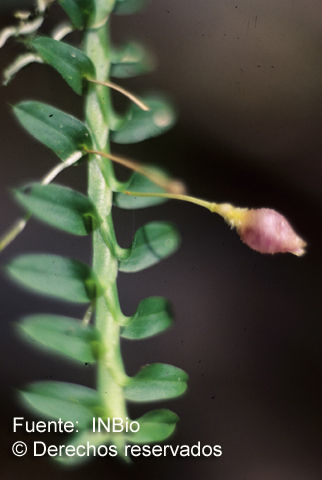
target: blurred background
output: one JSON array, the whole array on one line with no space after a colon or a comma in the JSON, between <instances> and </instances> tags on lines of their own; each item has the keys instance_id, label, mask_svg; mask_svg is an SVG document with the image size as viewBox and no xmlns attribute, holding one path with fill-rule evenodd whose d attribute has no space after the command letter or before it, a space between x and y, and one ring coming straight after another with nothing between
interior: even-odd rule
<instances>
[{"instance_id":1,"label":"blurred background","mask_svg":"<svg viewBox=\"0 0 322 480\"><path fill-rule=\"evenodd\" d=\"M216 201L228 201L242 206L274 208L285 214L309 245L307 255L300 259L290 255L262 256L244 246L220 219L197 207L172 202L159 207L134 212L115 210L115 220L120 242L127 246L137 227L152 219L170 219L178 225L183 237L181 249L177 254L157 266L138 274L119 275L121 303L126 314L133 313L140 299L152 295L162 295L170 298L176 313L175 326L163 335L141 342L124 342L123 350L128 372L132 374L144 363L158 361L170 363L184 368L190 375L190 388L183 398L156 405L172 408L181 417L173 444L222 444L223 456L219 459L158 458L138 461L131 469L108 459L96 460L76 471L59 471L46 459L14 458L9 450L13 441L25 439L12 434L12 416L28 415L16 402L14 390L33 380L52 379L95 385L95 372L89 367L79 367L33 349L14 335L14 322L27 313L48 312L77 316L83 313L82 309L36 296L21 290L1 275L1 340L0 357L1 379L1 480L23 477L27 479L79 479L102 475L115 479L146 478L164 479L181 477L226 480L319 480L322 474L321 445L321 386L322 366L321 343L321 178L322 6L319 0L216 0L153 0L142 13L134 16L113 18L112 31L115 43L134 38L141 40L155 52L160 66L153 74L119 83L138 93L153 89L165 90L172 96L180 113L178 125L165 136L132 146L114 146L114 151L144 162L165 166L175 176L185 180L192 194ZM54 155L32 139L18 126L10 112L10 104L28 98L45 101L81 117L82 103L53 71L43 66L30 66L6 88L0 87L1 189L1 230L7 228L21 213L10 197L10 188L40 177L56 162ZM31 221L23 235L1 255L1 265L20 252L54 252L90 262L89 239L71 237ZM84 191L86 187L86 171L84 166L62 174L58 181ZM10 13L13 7L26 7L33 2L1 0L0 13L1 28L11 22ZM10 42L0 53L1 71L21 50L20 45ZM53 7L44 31L50 31L63 16L58 7ZM133 417L149 409L149 405L129 407Z\"/></svg>"}]
</instances>

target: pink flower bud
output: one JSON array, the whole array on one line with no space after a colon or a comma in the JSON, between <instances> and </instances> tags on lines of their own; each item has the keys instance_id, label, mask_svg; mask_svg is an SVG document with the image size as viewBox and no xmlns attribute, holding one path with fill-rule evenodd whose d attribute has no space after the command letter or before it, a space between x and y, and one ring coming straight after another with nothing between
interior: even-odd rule
<instances>
[{"instance_id":1,"label":"pink flower bud","mask_svg":"<svg viewBox=\"0 0 322 480\"><path fill-rule=\"evenodd\" d=\"M298 256L304 255L305 251L306 242L298 236L284 216L272 209L265 208L259 209L250 209L245 212L240 223L237 227L238 232L242 241L251 248L261 253L267 253L271 254L288 252Z\"/></svg>"}]
</instances>

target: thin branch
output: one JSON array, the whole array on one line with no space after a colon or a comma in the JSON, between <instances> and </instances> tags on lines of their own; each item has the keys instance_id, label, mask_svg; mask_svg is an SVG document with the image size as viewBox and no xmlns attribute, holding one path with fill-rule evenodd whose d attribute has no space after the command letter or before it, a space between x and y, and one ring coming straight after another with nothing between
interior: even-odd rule
<instances>
[{"instance_id":1,"label":"thin branch","mask_svg":"<svg viewBox=\"0 0 322 480\"><path fill-rule=\"evenodd\" d=\"M28 54L23 54L17 57L15 61L6 68L3 72L3 84L6 85L10 82L17 73L25 67L32 63L43 63L43 61L40 56L30 53L26 53Z\"/></svg>"},{"instance_id":2,"label":"thin branch","mask_svg":"<svg viewBox=\"0 0 322 480\"><path fill-rule=\"evenodd\" d=\"M75 30L73 29L72 25L69 22L65 22L59 25L53 30L51 35L54 40L60 41Z\"/></svg>"},{"instance_id":3,"label":"thin branch","mask_svg":"<svg viewBox=\"0 0 322 480\"><path fill-rule=\"evenodd\" d=\"M2 48L8 40L12 37L22 35L29 35L37 32L43 23L44 19L45 12L49 5L56 0L37 0L37 11L38 15L33 19L29 20L31 16L31 12L25 11L16 11L16 17L19 21L19 24L16 26L11 26L7 27L0 32L0 48Z\"/></svg>"},{"instance_id":4,"label":"thin branch","mask_svg":"<svg viewBox=\"0 0 322 480\"><path fill-rule=\"evenodd\" d=\"M150 180L150 181L159 186L168 192L177 193L179 194L185 191L185 186L181 181L175 180L169 180L164 176L145 167L131 160L111 154L104 152L93 150L86 149L85 151L89 154L99 155L123 166L144 176Z\"/></svg>"},{"instance_id":5,"label":"thin branch","mask_svg":"<svg viewBox=\"0 0 322 480\"><path fill-rule=\"evenodd\" d=\"M202 207L207 209L211 212L220 215L231 227L235 227L239 225L243 219L248 210L247 208L234 207L234 206L228 203L219 203L211 202L195 197L188 195L180 194L145 192L135 192L126 190L121 193L132 196L139 197L153 197L170 199L182 201L194 204Z\"/></svg>"},{"instance_id":6,"label":"thin branch","mask_svg":"<svg viewBox=\"0 0 322 480\"><path fill-rule=\"evenodd\" d=\"M0 252L4 250L9 244L13 242L16 238L24 229L27 223L31 216L30 214L27 214L24 218L18 219L10 229L1 237L0 242Z\"/></svg>"},{"instance_id":7,"label":"thin branch","mask_svg":"<svg viewBox=\"0 0 322 480\"><path fill-rule=\"evenodd\" d=\"M0 238L0 252L4 250L7 246L15 240L19 234L23 231L32 215L28 213L22 218L17 220L12 227L11 226L5 234ZM47 185L53 181L57 176L59 174L64 170L75 164L83 156L83 152L77 151L69 157L63 162L57 165L45 175L41 181L41 185Z\"/></svg>"},{"instance_id":8,"label":"thin branch","mask_svg":"<svg viewBox=\"0 0 322 480\"><path fill-rule=\"evenodd\" d=\"M46 185L47 185L53 181L62 171L77 163L83 155L83 152L79 151L76 151L69 157L63 162L57 165L51 170L47 173L45 177L42 179L41 184Z\"/></svg>"},{"instance_id":9,"label":"thin branch","mask_svg":"<svg viewBox=\"0 0 322 480\"><path fill-rule=\"evenodd\" d=\"M140 108L144 111L149 111L150 109L145 103L136 96L122 87L112 82L108 82L96 80L97 79L87 78L88 81L95 84L108 87L122 94L128 98Z\"/></svg>"}]
</instances>

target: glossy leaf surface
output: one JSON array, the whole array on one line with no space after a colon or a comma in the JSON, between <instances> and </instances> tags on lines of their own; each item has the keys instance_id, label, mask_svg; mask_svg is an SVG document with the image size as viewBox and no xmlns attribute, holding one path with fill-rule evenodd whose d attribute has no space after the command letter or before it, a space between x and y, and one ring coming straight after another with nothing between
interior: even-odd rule
<instances>
[{"instance_id":1,"label":"glossy leaf surface","mask_svg":"<svg viewBox=\"0 0 322 480\"><path fill-rule=\"evenodd\" d=\"M32 42L33 47L45 62L52 66L64 79L68 84L77 94L81 95L83 91L84 78L88 77L94 77L95 74L93 65L90 59L80 50L67 43L47 37L37 37Z\"/></svg>"},{"instance_id":2,"label":"glossy leaf surface","mask_svg":"<svg viewBox=\"0 0 322 480\"><path fill-rule=\"evenodd\" d=\"M14 107L14 112L19 121L28 132L39 141L56 153L59 158L65 160L71 156L76 151L81 150L84 146L91 147L91 142L90 135L85 125L73 116L51 106L37 101L26 101L20 103Z\"/></svg>"}]
</instances>

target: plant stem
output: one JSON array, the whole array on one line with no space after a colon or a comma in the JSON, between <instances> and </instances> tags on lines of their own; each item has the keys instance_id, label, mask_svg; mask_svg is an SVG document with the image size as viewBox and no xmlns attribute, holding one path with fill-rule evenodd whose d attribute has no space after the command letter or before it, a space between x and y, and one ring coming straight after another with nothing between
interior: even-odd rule
<instances>
[{"instance_id":1,"label":"plant stem","mask_svg":"<svg viewBox=\"0 0 322 480\"><path fill-rule=\"evenodd\" d=\"M185 186L181 181L170 179L155 170L143 166L133 161L123 157L118 156L113 154L90 149L84 147L84 152L91 154L97 155L110 160L125 167L146 177L152 182L165 190L169 192L175 192L179 193L185 191Z\"/></svg>"},{"instance_id":2,"label":"plant stem","mask_svg":"<svg viewBox=\"0 0 322 480\"><path fill-rule=\"evenodd\" d=\"M18 219L10 229L1 236L0 241L0 252L6 248L9 244L13 242L16 238L24 229L30 217L30 214L26 214L23 218Z\"/></svg>"},{"instance_id":3,"label":"plant stem","mask_svg":"<svg viewBox=\"0 0 322 480\"><path fill-rule=\"evenodd\" d=\"M194 204L202 207L208 209L211 213L216 213L222 217L232 227L236 227L240 226L243 221L248 210L247 208L243 208L235 207L228 203L219 203L211 202L195 197L189 195L181 194L165 193L143 192L126 191L126 190L122 192L122 193L136 197L153 197L169 199L182 201Z\"/></svg>"},{"instance_id":4,"label":"plant stem","mask_svg":"<svg viewBox=\"0 0 322 480\"><path fill-rule=\"evenodd\" d=\"M105 243L101 232L94 232L93 237L93 269L99 282L104 289L104 294L97 299L96 306L96 326L101 336L103 344L103 352L98 361L98 369L97 388L107 417L118 417L123 418L127 417L126 405L123 392L123 387L127 380L122 361L120 349L120 326L118 322L120 315L120 309L116 282L118 270L118 262L113 249ZM113 168L109 160L92 156L89 162L88 194L94 203L103 222L103 229L116 243L111 213L112 205L112 191L111 186L114 180ZM109 126L112 114L109 89L95 84L89 84L86 102L86 120L93 137L93 145L98 149L109 153ZM109 59L110 55L109 34L108 29L105 25L98 28L93 28L87 31L85 38L85 52L92 61L96 69L96 76L100 78L108 78L110 65ZM97 1L96 14L99 18L99 10L104 2ZM121 436L115 443L123 442Z\"/></svg>"},{"instance_id":5,"label":"plant stem","mask_svg":"<svg viewBox=\"0 0 322 480\"><path fill-rule=\"evenodd\" d=\"M90 78L87 78L88 82L96 83L96 84L108 87L113 90L117 91L127 97L141 109L146 112L150 110L150 108L141 100L138 97L122 87L112 82L106 82Z\"/></svg>"}]
</instances>

